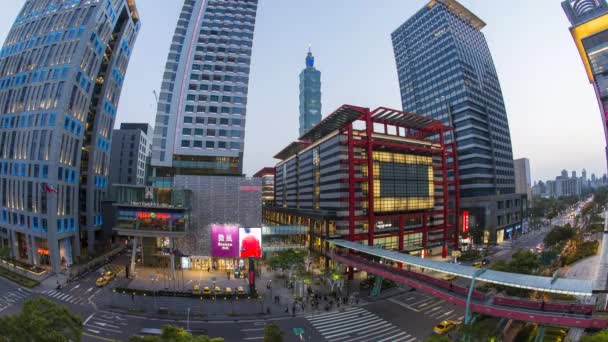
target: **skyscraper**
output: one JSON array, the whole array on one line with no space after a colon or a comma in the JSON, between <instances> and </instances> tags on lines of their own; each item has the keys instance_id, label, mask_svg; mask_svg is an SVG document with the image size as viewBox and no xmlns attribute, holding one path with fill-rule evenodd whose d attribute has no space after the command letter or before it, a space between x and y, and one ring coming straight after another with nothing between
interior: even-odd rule
<instances>
[{"instance_id":1,"label":"skyscraper","mask_svg":"<svg viewBox=\"0 0 608 342\"><path fill-rule=\"evenodd\" d=\"M516 193L521 194L526 194L529 203L532 199L532 190L531 178L530 163L529 159L525 158L521 158L514 161L514 165L516 188Z\"/></svg>"},{"instance_id":2,"label":"skyscraper","mask_svg":"<svg viewBox=\"0 0 608 342\"><path fill-rule=\"evenodd\" d=\"M162 82L154 133L152 159L154 177L169 179L176 175L240 175L242 171L246 116L246 109L251 56L258 0L185 0L170 49Z\"/></svg>"},{"instance_id":3,"label":"skyscraper","mask_svg":"<svg viewBox=\"0 0 608 342\"><path fill-rule=\"evenodd\" d=\"M458 145L461 207L472 216L469 222L492 234L499 228L504 231L521 222L521 195L515 195L514 169L509 126L499 81L487 43L481 30L486 24L474 14L455 0L432 0L392 33L392 38L398 73L404 111L422 114L441 121L445 124L455 128L455 132L446 136L447 141L456 140Z\"/></svg>"},{"instance_id":4,"label":"skyscraper","mask_svg":"<svg viewBox=\"0 0 608 342\"><path fill-rule=\"evenodd\" d=\"M321 113L321 72L315 68L314 64L315 60L310 48L306 58L306 67L300 74L300 104L299 109L300 113L299 122L300 123L299 134L301 136L321 121L322 114Z\"/></svg>"},{"instance_id":5,"label":"skyscraper","mask_svg":"<svg viewBox=\"0 0 608 342\"><path fill-rule=\"evenodd\" d=\"M7 234L12 255L32 264L48 264L55 271L71 264L74 256L78 256L83 248L93 251L102 224L100 203L107 189L112 131L116 117L116 110L129 60L139 29L138 11L133 0L61 2L52 0L27 0L9 33L0 53L0 112L1 116L0 137L0 230Z\"/></svg>"},{"instance_id":6,"label":"skyscraper","mask_svg":"<svg viewBox=\"0 0 608 342\"><path fill-rule=\"evenodd\" d=\"M119 129L113 131L110 172L110 185L116 184L127 185L142 185L146 184L147 171L150 161L152 138L151 140L152 130L150 125L146 123L122 123Z\"/></svg>"},{"instance_id":7,"label":"skyscraper","mask_svg":"<svg viewBox=\"0 0 608 342\"><path fill-rule=\"evenodd\" d=\"M562 6L572 26L570 31L583 62L589 81L594 87L600 110L602 123L607 143L605 151L607 160L608 160L608 75L606 71L608 68L608 50L605 48L608 43L608 3L604 0L567 0L562 2Z\"/></svg>"}]
</instances>

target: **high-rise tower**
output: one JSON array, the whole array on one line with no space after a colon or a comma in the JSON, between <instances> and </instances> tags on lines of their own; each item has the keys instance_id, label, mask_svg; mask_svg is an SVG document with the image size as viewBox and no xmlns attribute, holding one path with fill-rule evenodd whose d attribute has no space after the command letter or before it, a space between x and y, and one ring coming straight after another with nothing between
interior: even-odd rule
<instances>
[{"instance_id":1,"label":"high-rise tower","mask_svg":"<svg viewBox=\"0 0 608 342\"><path fill-rule=\"evenodd\" d=\"M152 166L155 179L169 179L176 175L240 175L242 171L248 87L252 48L258 0L185 0L170 49L162 82L153 138Z\"/></svg>"},{"instance_id":2,"label":"high-rise tower","mask_svg":"<svg viewBox=\"0 0 608 342\"><path fill-rule=\"evenodd\" d=\"M79 255L83 247L92 252L102 224L101 203L109 184L108 179L111 141L118 103L128 64L140 25L135 0L83 1L27 0L9 33L0 53L0 232L6 232L13 256L33 264L48 264L56 271L71 264L74 256Z\"/></svg>"},{"instance_id":3,"label":"high-rise tower","mask_svg":"<svg viewBox=\"0 0 608 342\"><path fill-rule=\"evenodd\" d=\"M594 88L600 109L603 128L607 145L605 150L607 161L608 159L608 52L606 48L608 45L608 3L604 0L569 0L562 2L562 6L572 26L570 30L586 70L589 81Z\"/></svg>"},{"instance_id":4,"label":"high-rise tower","mask_svg":"<svg viewBox=\"0 0 608 342\"><path fill-rule=\"evenodd\" d=\"M456 140L458 146L461 207L473 216L469 222L478 226L482 229L500 227L506 228L521 221L522 212L515 212L514 208L522 208L520 198L515 195L514 167L510 134L507 116L499 81L488 45L481 30L486 24L474 14L455 0L432 0L391 34L398 71L403 111L419 113L441 121L445 124L455 128L454 134L448 134L447 141Z\"/></svg>"},{"instance_id":5,"label":"high-rise tower","mask_svg":"<svg viewBox=\"0 0 608 342\"><path fill-rule=\"evenodd\" d=\"M314 67L315 60L310 48L306 58L306 67L300 74L300 104L299 109L300 113L299 120L300 125L299 130L299 135L301 136L321 121L322 114L321 113L321 72Z\"/></svg>"}]
</instances>

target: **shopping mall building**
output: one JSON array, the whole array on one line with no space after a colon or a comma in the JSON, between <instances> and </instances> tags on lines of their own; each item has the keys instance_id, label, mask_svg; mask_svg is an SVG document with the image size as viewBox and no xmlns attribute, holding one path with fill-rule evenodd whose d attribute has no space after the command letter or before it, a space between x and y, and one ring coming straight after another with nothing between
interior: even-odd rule
<instances>
[{"instance_id":1,"label":"shopping mall building","mask_svg":"<svg viewBox=\"0 0 608 342\"><path fill-rule=\"evenodd\" d=\"M306 228L311 249L326 256L329 240L339 238L416 255L439 255L447 257L448 247L459 248L459 198L453 194L458 193L458 178L453 161L457 159L455 146L444 142L444 133L452 129L438 121L413 114L386 108L370 109L344 105L275 156L280 161L275 167L275 205L263 207L263 217L265 225L285 225Z\"/></svg>"}]
</instances>

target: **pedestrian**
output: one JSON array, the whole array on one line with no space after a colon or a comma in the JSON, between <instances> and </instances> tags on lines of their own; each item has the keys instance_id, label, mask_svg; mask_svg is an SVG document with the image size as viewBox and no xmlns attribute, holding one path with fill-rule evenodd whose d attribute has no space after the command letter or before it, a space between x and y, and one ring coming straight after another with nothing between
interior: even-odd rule
<instances>
[{"instance_id":1,"label":"pedestrian","mask_svg":"<svg viewBox=\"0 0 608 342\"><path fill-rule=\"evenodd\" d=\"M132 291L131 296L132 302L134 302L134 298L135 298L134 294Z\"/></svg>"}]
</instances>

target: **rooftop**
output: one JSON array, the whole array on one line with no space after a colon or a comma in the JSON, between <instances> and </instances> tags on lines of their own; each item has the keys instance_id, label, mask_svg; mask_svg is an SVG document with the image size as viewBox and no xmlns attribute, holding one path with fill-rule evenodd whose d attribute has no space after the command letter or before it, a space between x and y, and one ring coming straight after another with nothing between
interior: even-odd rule
<instances>
[{"instance_id":1,"label":"rooftop","mask_svg":"<svg viewBox=\"0 0 608 342\"><path fill-rule=\"evenodd\" d=\"M459 17L464 21L470 24L474 29L480 30L487 25L486 23L473 13L461 4L455 0L431 0L427 6L429 9L432 8L439 3L441 4L454 14Z\"/></svg>"}]
</instances>

